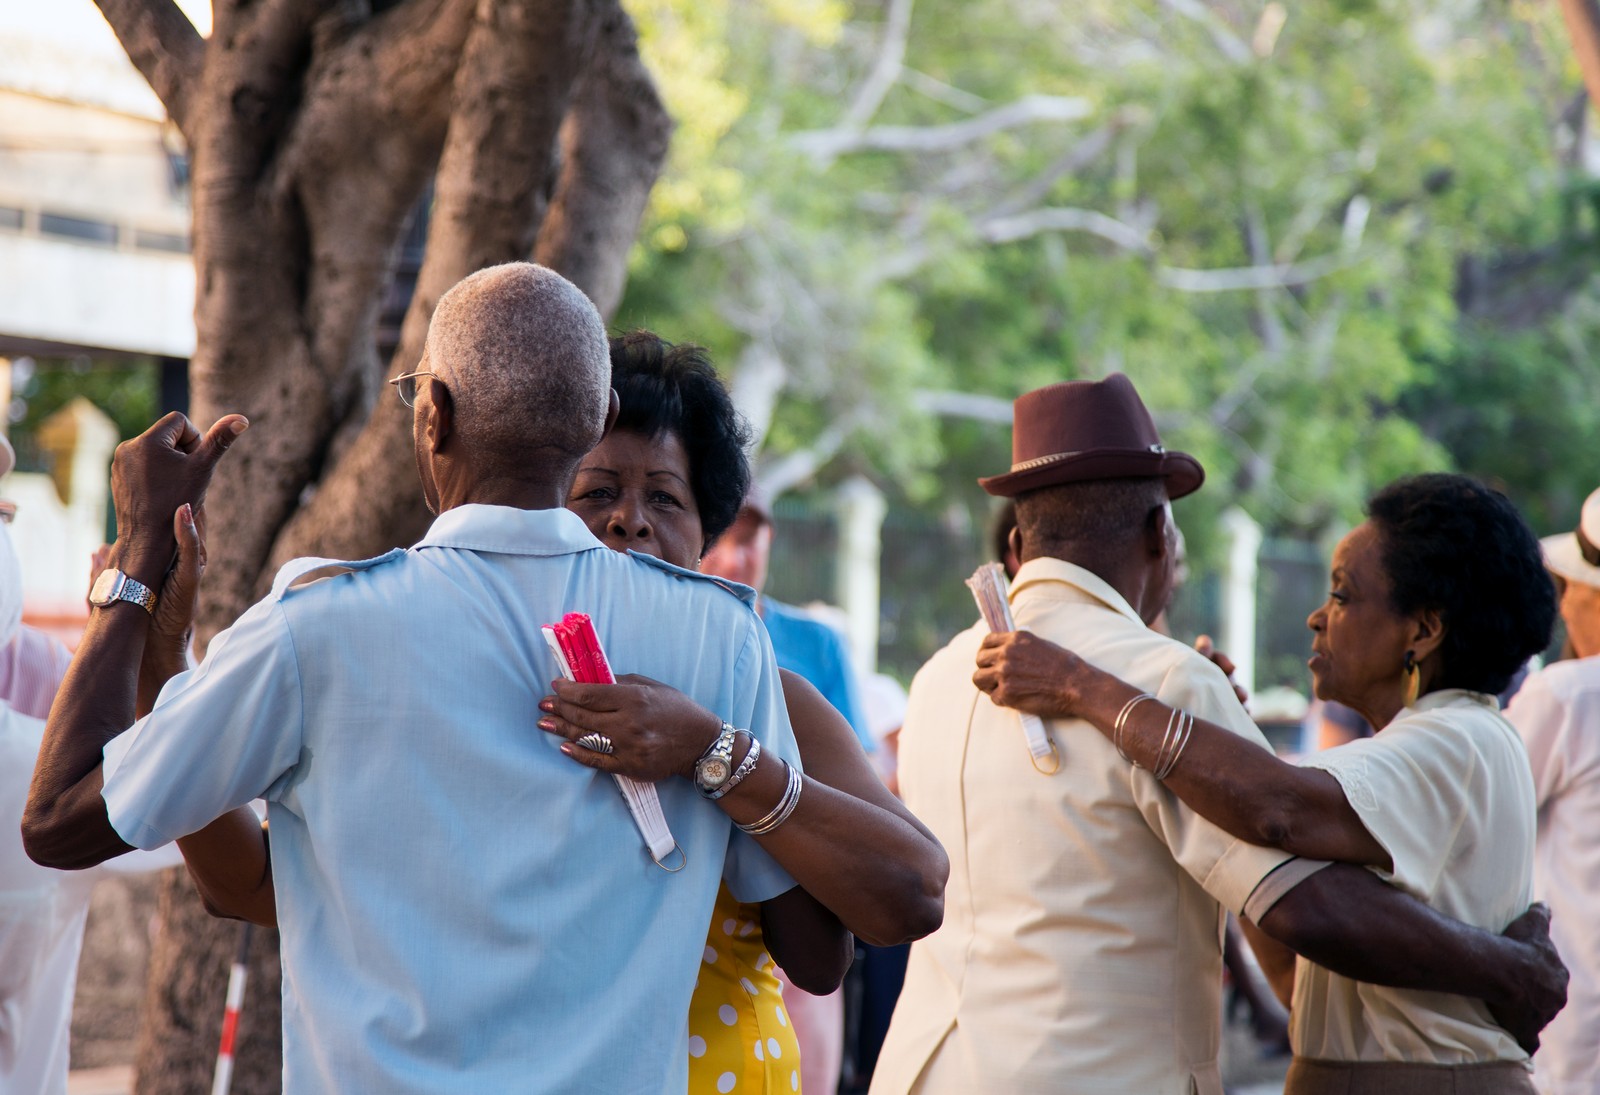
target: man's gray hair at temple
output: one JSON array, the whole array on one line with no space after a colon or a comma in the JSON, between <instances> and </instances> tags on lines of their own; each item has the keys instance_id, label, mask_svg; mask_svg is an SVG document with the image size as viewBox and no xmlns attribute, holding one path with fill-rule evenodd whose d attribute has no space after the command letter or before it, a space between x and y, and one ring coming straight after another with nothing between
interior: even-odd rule
<instances>
[{"instance_id":1,"label":"man's gray hair at temple","mask_svg":"<svg viewBox=\"0 0 1600 1095\"><path fill-rule=\"evenodd\" d=\"M608 406L610 365L607 336L601 316L583 292L556 272L536 264L521 262L492 266L466 277L441 297L430 324L420 369L434 372L449 389L455 406L455 430L476 452L527 455L530 441L577 459L593 448L602 435Z\"/></svg>"}]
</instances>

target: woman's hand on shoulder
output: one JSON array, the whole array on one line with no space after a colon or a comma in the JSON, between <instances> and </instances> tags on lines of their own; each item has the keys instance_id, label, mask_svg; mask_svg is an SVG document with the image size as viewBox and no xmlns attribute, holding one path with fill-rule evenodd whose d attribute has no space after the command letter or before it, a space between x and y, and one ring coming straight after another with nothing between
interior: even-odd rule
<instances>
[{"instance_id":1,"label":"woman's hand on shoulder","mask_svg":"<svg viewBox=\"0 0 1600 1095\"><path fill-rule=\"evenodd\" d=\"M539 729L566 739L561 751L584 766L653 783L676 774L692 779L694 764L721 732L721 720L679 690L639 674L621 676L615 684L584 684L559 679L551 684L554 692L540 701ZM611 753L584 746L582 739L595 733L611 745Z\"/></svg>"},{"instance_id":2,"label":"woman's hand on shoulder","mask_svg":"<svg viewBox=\"0 0 1600 1095\"><path fill-rule=\"evenodd\" d=\"M998 705L1044 717L1063 718L1079 714L1081 691L1087 677L1096 671L1077 655L1028 631L993 632L985 636L977 654L974 684Z\"/></svg>"}]
</instances>

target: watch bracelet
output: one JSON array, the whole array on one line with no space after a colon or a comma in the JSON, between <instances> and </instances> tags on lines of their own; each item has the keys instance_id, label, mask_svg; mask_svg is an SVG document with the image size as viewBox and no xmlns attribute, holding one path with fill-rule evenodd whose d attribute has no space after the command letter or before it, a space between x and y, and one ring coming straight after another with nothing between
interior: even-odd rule
<instances>
[{"instance_id":1,"label":"watch bracelet","mask_svg":"<svg viewBox=\"0 0 1600 1095\"><path fill-rule=\"evenodd\" d=\"M732 767L733 742L737 731L731 724L723 721L717 736L695 761L694 766L695 777L693 781L698 792L704 796L710 793L699 781L699 767L713 759L720 759Z\"/></svg>"},{"instance_id":2,"label":"watch bracelet","mask_svg":"<svg viewBox=\"0 0 1600 1095\"><path fill-rule=\"evenodd\" d=\"M752 772L760 758L762 751L760 743L748 730L735 730L735 736L743 732L750 740L750 745L745 755L727 780L719 787L710 792L701 792L708 800L716 801L732 790Z\"/></svg>"}]
</instances>

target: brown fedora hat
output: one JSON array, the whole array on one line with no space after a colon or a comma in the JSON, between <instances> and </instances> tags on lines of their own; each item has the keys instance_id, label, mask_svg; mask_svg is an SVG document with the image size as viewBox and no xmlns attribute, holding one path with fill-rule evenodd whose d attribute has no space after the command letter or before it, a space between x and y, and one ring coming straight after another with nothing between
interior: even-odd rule
<instances>
[{"instance_id":1,"label":"brown fedora hat","mask_svg":"<svg viewBox=\"0 0 1600 1095\"><path fill-rule=\"evenodd\" d=\"M1189 454L1167 451L1161 444L1155 424L1130 380L1117 372L1100 381L1073 381L1054 384L1025 393L1015 401L1013 415L1013 462L1009 472L977 480L991 496L1013 497L1031 490L1064 483L1119 478L1165 477L1170 498L1176 499L1197 490L1205 479L1201 464Z\"/></svg>"}]
</instances>

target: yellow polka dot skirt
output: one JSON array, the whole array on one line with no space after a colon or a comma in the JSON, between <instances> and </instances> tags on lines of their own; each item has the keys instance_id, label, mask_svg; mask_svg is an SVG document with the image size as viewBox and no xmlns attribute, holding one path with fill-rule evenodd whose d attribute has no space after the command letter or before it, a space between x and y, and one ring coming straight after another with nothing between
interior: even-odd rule
<instances>
[{"instance_id":1,"label":"yellow polka dot skirt","mask_svg":"<svg viewBox=\"0 0 1600 1095\"><path fill-rule=\"evenodd\" d=\"M781 1095L800 1091L799 1049L761 932L758 906L739 904L724 884L719 893L689 1014L689 1095L737 1092L747 1095Z\"/></svg>"}]
</instances>

